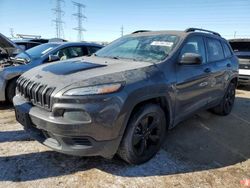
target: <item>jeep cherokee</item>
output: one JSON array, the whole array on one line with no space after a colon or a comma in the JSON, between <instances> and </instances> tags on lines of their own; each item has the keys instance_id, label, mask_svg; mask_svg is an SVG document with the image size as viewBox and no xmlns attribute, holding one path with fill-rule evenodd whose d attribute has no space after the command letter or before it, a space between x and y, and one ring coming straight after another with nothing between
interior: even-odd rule
<instances>
[{"instance_id":1,"label":"jeep cherokee","mask_svg":"<svg viewBox=\"0 0 250 188\"><path fill-rule=\"evenodd\" d=\"M228 42L215 32L193 28L182 31L140 31L123 37L113 42L90 57L86 57L77 59L58 62L37 67L23 74L17 81L17 94L14 99L16 118L35 139L56 151L72 155L87 156L99 155L111 159L116 153L127 162L133 164L140 164L152 158L160 148L165 136L166 131L193 114L203 109L208 109L220 115L228 115L232 109L235 97L235 90L238 79L238 61Z\"/></svg>"}]
</instances>

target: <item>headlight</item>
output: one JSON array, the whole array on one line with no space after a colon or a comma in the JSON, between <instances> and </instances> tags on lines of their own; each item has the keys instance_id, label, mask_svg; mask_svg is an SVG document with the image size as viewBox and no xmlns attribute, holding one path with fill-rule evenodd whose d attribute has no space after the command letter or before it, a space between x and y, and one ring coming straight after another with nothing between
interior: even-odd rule
<instances>
[{"instance_id":1,"label":"headlight","mask_svg":"<svg viewBox=\"0 0 250 188\"><path fill-rule=\"evenodd\" d=\"M71 89L65 92L63 95L68 96L78 96L91 95L104 94L113 93L119 90L122 86L122 84L120 83L114 83L112 84L108 84L92 86Z\"/></svg>"}]
</instances>

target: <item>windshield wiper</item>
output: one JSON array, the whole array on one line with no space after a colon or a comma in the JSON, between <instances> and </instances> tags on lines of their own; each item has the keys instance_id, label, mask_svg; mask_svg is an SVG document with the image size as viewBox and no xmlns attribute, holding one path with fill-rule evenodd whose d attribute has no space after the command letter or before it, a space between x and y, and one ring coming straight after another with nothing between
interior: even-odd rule
<instances>
[{"instance_id":1,"label":"windshield wiper","mask_svg":"<svg viewBox=\"0 0 250 188\"><path fill-rule=\"evenodd\" d=\"M119 60L121 58L117 56L97 56L99 57L106 58Z\"/></svg>"},{"instance_id":2,"label":"windshield wiper","mask_svg":"<svg viewBox=\"0 0 250 188\"><path fill-rule=\"evenodd\" d=\"M119 60L120 58L121 57L115 56L111 56L110 58Z\"/></svg>"}]
</instances>

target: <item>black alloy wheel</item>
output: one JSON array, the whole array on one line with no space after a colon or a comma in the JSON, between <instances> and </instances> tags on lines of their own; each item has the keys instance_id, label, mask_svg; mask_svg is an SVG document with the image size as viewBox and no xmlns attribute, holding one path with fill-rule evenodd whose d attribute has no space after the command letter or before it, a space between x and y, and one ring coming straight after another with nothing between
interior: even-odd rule
<instances>
[{"instance_id":1,"label":"black alloy wheel","mask_svg":"<svg viewBox=\"0 0 250 188\"><path fill-rule=\"evenodd\" d=\"M231 82L229 85L223 98L219 105L211 109L212 112L219 115L225 116L231 113L231 111L232 111L235 99L236 90L236 86L235 84Z\"/></svg>"},{"instance_id":2,"label":"black alloy wheel","mask_svg":"<svg viewBox=\"0 0 250 188\"><path fill-rule=\"evenodd\" d=\"M150 154L156 145L157 146L160 141L161 133L160 119L158 115L155 113L151 113L144 116L138 123L136 126L133 136L132 145L133 143L133 148L135 152L138 156L146 155L150 155Z\"/></svg>"},{"instance_id":3,"label":"black alloy wheel","mask_svg":"<svg viewBox=\"0 0 250 188\"><path fill-rule=\"evenodd\" d=\"M124 136L119 148L118 153L120 157L126 161L131 164L140 164L145 162L151 159L159 150L165 137L167 126L166 122L165 113L159 105L155 104L146 104L138 109L132 114L129 122Z\"/></svg>"}]
</instances>

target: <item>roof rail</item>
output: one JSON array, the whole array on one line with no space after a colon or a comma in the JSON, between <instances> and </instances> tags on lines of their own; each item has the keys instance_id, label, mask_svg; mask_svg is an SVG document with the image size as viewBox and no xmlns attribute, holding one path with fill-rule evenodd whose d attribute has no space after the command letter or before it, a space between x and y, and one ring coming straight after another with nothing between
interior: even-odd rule
<instances>
[{"instance_id":1,"label":"roof rail","mask_svg":"<svg viewBox=\"0 0 250 188\"><path fill-rule=\"evenodd\" d=\"M188 28L184 31L187 32L192 32L197 31L201 31L213 34L221 37L221 35L219 33L212 31L204 29L198 28Z\"/></svg>"},{"instance_id":2,"label":"roof rail","mask_svg":"<svg viewBox=\"0 0 250 188\"><path fill-rule=\"evenodd\" d=\"M133 34L146 32L150 32L150 30L139 30L132 33Z\"/></svg>"}]
</instances>

